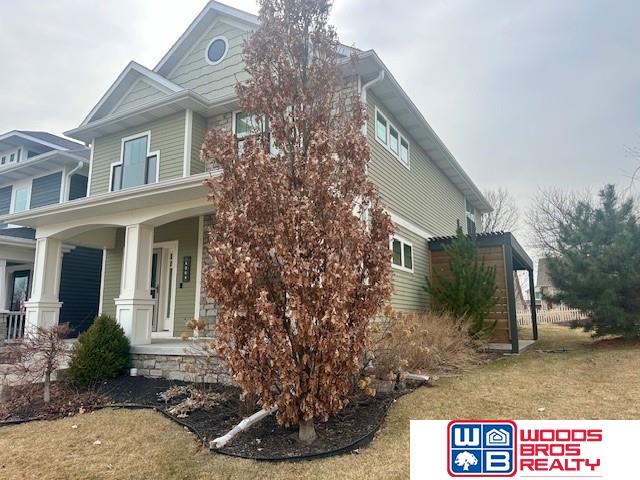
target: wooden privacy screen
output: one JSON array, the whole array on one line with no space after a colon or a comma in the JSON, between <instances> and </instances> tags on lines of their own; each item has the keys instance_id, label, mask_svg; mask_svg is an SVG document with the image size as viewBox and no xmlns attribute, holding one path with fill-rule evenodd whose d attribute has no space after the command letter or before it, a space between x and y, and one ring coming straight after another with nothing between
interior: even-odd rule
<instances>
[{"instance_id":1,"label":"wooden privacy screen","mask_svg":"<svg viewBox=\"0 0 640 480\"><path fill-rule=\"evenodd\" d=\"M505 248L502 244L497 246L478 246L479 252L486 265L496 268L496 281L497 285L496 296L496 302L487 320L488 323L496 322L496 328L490 340L496 343L507 343L511 341L507 287L507 281L513 281L513 275L507 276L505 258ZM431 277L433 281L437 281L433 275L433 271L440 271L449 278L450 272L447 253L443 250L430 251Z\"/></svg>"}]
</instances>

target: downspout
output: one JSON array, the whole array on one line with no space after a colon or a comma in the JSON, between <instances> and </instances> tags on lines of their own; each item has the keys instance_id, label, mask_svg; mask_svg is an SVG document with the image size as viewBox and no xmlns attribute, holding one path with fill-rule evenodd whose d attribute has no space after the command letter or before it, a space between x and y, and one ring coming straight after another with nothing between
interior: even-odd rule
<instances>
[{"instance_id":1,"label":"downspout","mask_svg":"<svg viewBox=\"0 0 640 480\"><path fill-rule=\"evenodd\" d=\"M375 78L364 84L361 88L361 101L366 109L367 99L367 92L369 88L376 84L380 82L385 78L385 74L384 70L380 70L379 74ZM367 123L366 120L362 128L362 134L366 137L367 131Z\"/></svg>"},{"instance_id":2,"label":"downspout","mask_svg":"<svg viewBox=\"0 0 640 480\"><path fill-rule=\"evenodd\" d=\"M84 161L79 161L76 167L75 167L70 171L67 173L65 183L64 195L64 199L62 200L66 201L69 200L71 175L72 176L76 172L84 167Z\"/></svg>"}]
</instances>

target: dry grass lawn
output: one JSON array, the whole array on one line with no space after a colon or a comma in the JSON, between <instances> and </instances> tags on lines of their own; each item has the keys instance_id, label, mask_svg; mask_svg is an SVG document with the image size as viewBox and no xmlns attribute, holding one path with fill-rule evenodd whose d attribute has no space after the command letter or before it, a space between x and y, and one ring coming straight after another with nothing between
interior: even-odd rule
<instances>
[{"instance_id":1,"label":"dry grass lawn","mask_svg":"<svg viewBox=\"0 0 640 480\"><path fill-rule=\"evenodd\" d=\"M144 479L386 479L405 479L409 477L409 420L466 418L567 419L639 419L640 415L639 345L595 346L588 335L560 327L541 328L542 341L520 357L505 357L461 376L442 379L435 388L421 389L399 400L393 408L378 438L360 453L309 462L270 464L230 458L201 451L192 435L158 414L147 411L103 411L51 422L39 422L0 429L0 479L77 479L111 478ZM564 348L568 348L568 353L544 353L539 351Z\"/></svg>"}]
</instances>

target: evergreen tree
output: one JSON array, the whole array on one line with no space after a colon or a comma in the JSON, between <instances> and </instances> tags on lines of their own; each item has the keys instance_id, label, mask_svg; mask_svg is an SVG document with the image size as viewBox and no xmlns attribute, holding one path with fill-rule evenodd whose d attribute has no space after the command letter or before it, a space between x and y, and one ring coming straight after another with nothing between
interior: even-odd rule
<instances>
[{"instance_id":1,"label":"evergreen tree","mask_svg":"<svg viewBox=\"0 0 640 480\"><path fill-rule=\"evenodd\" d=\"M449 312L456 318L468 318L471 322L470 332L473 336L482 337L488 336L495 327L495 322L491 325L484 324L488 315L496 300L495 295L497 287L495 267L486 266L479 254L476 243L473 237L465 235L460 225L458 225L456 239L444 248L448 256L449 272L433 271L433 280L427 279L427 291L431 296L434 307Z\"/></svg>"},{"instance_id":2,"label":"evergreen tree","mask_svg":"<svg viewBox=\"0 0 640 480\"><path fill-rule=\"evenodd\" d=\"M585 331L593 331L595 336L614 334L626 337L640 337L640 231L632 200L621 201L613 185L607 185L600 193L600 206L594 208L586 202L579 202L569 214L566 221L560 224L558 240L559 255L549 260L549 273L558 292L549 299L583 311L588 315Z\"/></svg>"}]
</instances>

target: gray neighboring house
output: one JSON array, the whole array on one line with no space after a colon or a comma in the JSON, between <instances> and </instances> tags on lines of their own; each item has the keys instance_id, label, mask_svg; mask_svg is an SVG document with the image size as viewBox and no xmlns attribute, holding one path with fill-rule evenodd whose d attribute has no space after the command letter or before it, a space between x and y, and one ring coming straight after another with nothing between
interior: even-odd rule
<instances>
[{"instance_id":1,"label":"gray neighboring house","mask_svg":"<svg viewBox=\"0 0 640 480\"><path fill-rule=\"evenodd\" d=\"M557 289L554 284L549 273L549 258L541 258L538 262L538 266L535 291L536 289L536 300L537 308L543 308L549 310L553 309L556 304L548 300L547 296L552 296L557 293Z\"/></svg>"},{"instance_id":2,"label":"gray neighboring house","mask_svg":"<svg viewBox=\"0 0 640 480\"><path fill-rule=\"evenodd\" d=\"M15 130L0 135L0 215L17 214L52 205L67 202L86 197L90 157L90 150L82 144L45 132L37 131ZM6 222L0 225L0 331L0 341L6 338L13 339L20 337L24 330L24 302L31 294L33 282L36 245L35 230ZM96 314L102 252L98 250L78 248L68 243L62 251L60 287L63 306L61 320L78 330L84 329L89 316ZM91 299L93 281L95 293Z\"/></svg>"}]
</instances>

